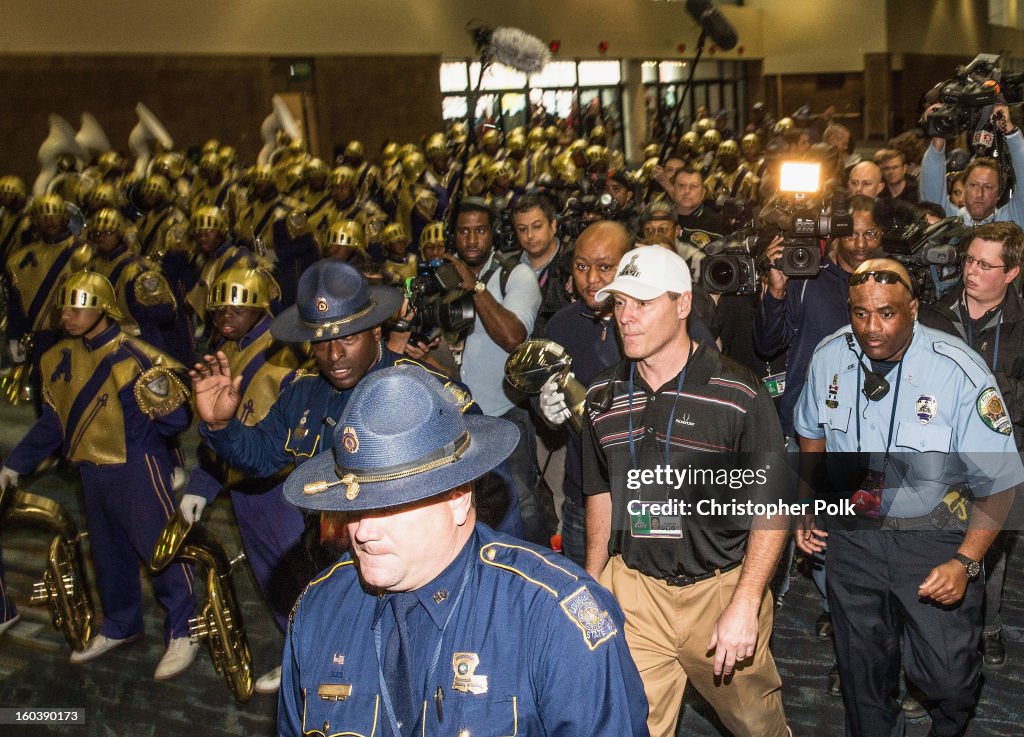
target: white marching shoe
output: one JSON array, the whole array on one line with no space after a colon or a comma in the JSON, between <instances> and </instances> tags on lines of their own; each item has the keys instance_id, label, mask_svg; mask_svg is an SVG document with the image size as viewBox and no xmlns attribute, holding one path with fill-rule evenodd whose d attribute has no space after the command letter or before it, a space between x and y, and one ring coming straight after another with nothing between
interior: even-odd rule
<instances>
[{"instance_id":1,"label":"white marching shoe","mask_svg":"<svg viewBox=\"0 0 1024 737\"><path fill-rule=\"evenodd\" d=\"M255 693L266 694L273 694L279 691L282 672L281 666L278 667L266 673L257 679L254 689Z\"/></svg>"},{"instance_id":2,"label":"white marching shoe","mask_svg":"<svg viewBox=\"0 0 1024 737\"><path fill-rule=\"evenodd\" d=\"M199 643L191 640L188 636L171 639L165 652L158 664L154 674L155 680L164 680L172 678L183 672L192 664L199 650Z\"/></svg>"}]
</instances>

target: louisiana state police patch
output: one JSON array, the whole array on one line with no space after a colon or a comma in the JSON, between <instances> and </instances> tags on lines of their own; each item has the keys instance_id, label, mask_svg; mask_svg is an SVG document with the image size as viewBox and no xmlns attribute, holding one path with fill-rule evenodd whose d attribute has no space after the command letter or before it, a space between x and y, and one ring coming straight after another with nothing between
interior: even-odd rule
<instances>
[{"instance_id":1,"label":"louisiana state police patch","mask_svg":"<svg viewBox=\"0 0 1024 737\"><path fill-rule=\"evenodd\" d=\"M561 607L582 632L587 646L592 650L596 649L600 644L618 633L613 621L607 611L601 609L597 601L584 585L559 603Z\"/></svg>"},{"instance_id":2,"label":"louisiana state police patch","mask_svg":"<svg viewBox=\"0 0 1024 737\"><path fill-rule=\"evenodd\" d=\"M979 396L976 403L978 414L989 428L1004 435L1010 435L1012 431L1012 425L998 392L994 387L987 387Z\"/></svg>"}]
</instances>

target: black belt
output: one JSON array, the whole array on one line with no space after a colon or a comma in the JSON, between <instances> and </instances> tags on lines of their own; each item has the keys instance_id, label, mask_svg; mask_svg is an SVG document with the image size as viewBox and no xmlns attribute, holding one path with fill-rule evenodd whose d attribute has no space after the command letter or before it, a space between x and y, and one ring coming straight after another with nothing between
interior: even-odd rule
<instances>
[{"instance_id":1,"label":"black belt","mask_svg":"<svg viewBox=\"0 0 1024 737\"><path fill-rule=\"evenodd\" d=\"M736 568L742 563L742 559L707 573L699 574L695 576L691 576L681 575L661 578L667 585L675 587L686 587L702 581L710 579L719 574L723 574Z\"/></svg>"}]
</instances>

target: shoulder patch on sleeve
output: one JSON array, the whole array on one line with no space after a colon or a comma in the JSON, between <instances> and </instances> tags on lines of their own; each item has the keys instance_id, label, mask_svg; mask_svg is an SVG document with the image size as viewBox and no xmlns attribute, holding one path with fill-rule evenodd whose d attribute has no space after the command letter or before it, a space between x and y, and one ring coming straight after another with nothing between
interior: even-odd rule
<instances>
[{"instance_id":1,"label":"shoulder patch on sleeve","mask_svg":"<svg viewBox=\"0 0 1024 737\"><path fill-rule=\"evenodd\" d=\"M931 346L935 352L948 358L958 365L975 387L980 387L987 383L986 379L987 369L977 361L975 357L962 347L945 341L935 341Z\"/></svg>"},{"instance_id":2,"label":"shoulder patch on sleeve","mask_svg":"<svg viewBox=\"0 0 1024 737\"><path fill-rule=\"evenodd\" d=\"M481 547L479 557L485 564L511 572L548 592L552 597L559 598L562 588L577 583L580 579L569 570L560 565L543 553L530 547L497 542L492 542Z\"/></svg>"},{"instance_id":3,"label":"shoulder patch on sleeve","mask_svg":"<svg viewBox=\"0 0 1024 737\"><path fill-rule=\"evenodd\" d=\"M1004 404L997 389L993 387L988 387L981 392L976 402L977 412L986 426L995 432L1006 435L1010 435L1012 431L1012 424L1006 412Z\"/></svg>"},{"instance_id":4,"label":"shoulder patch on sleeve","mask_svg":"<svg viewBox=\"0 0 1024 737\"><path fill-rule=\"evenodd\" d=\"M589 649L594 650L601 644L617 634L617 629L612 618L606 610L602 610L598 602L589 591L586 586L582 586L574 592L560 601L560 606L569 618L580 630Z\"/></svg>"}]
</instances>

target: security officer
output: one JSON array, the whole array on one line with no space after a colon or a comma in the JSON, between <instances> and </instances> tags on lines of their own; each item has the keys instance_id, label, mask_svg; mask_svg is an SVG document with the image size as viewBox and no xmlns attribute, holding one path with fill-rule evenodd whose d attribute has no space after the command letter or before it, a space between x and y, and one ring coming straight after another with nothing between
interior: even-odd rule
<instances>
[{"instance_id":1,"label":"security officer","mask_svg":"<svg viewBox=\"0 0 1024 737\"><path fill-rule=\"evenodd\" d=\"M241 398L235 415L242 426L252 427L264 418L277 399L292 382L303 359L294 346L275 342L270 334L272 297L279 291L271 276L251 263L239 262L222 272L214 279L207 297L207 307L219 337L214 347L227 355L232 376L242 377L238 390ZM275 585L273 575L293 565L303 566L302 552L297 535L301 534L299 520L290 507L279 504L281 477L276 475L266 479L250 478L215 455L207 445L201 445L197 454L198 462L190 471L187 489L179 506L185 520L190 523L198 522L205 507L224 489L230 490L233 508L248 561L258 584L271 608L279 626L284 630L295 593L290 598Z\"/></svg>"},{"instance_id":2,"label":"security officer","mask_svg":"<svg viewBox=\"0 0 1024 737\"><path fill-rule=\"evenodd\" d=\"M802 454L826 453L829 484L845 512L828 519L828 533L815 528L813 516L802 518L796 542L806 553L819 550L828 535L827 584L846 715L846 732L849 737L903 735L905 715L897 700L899 668L894 657L905 641L908 650L902 664L908 680L922 691L932 720L931 735L963 736L975 704L980 667L983 583L979 578L981 559L999 531L1014 486L1024 480L1024 471L1013 440L1012 425L996 382L983 360L958 338L916 323L918 307L906 269L891 259L869 259L849 277L850 324L822 341L815 353L794 415ZM968 515L960 490L966 486L974 496L973 513Z\"/></svg>"},{"instance_id":3,"label":"security officer","mask_svg":"<svg viewBox=\"0 0 1024 737\"><path fill-rule=\"evenodd\" d=\"M238 471L259 478L273 477L308 460L332 438L337 422L355 386L367 373L398 363L413 363L382 346L381 324L401 307L402 293L390 287L369 287L364 277L351 265L325 258L311 266L299 280L297 302L274 320L269 330L274 338L289 343L311 342L317 373L302 373L281 393L262 420L249 428L238 416L242 398L239 387L243 378L234 375L227 355L222 351L207 356L190 373L195 383L196 409L202 421L199 432L216 454ZM275 534L282 544L298 545L305 523L299 510L285 503L279 482L263 501L265 519L273 519ZM273 571L285 606L276 610L286 612L315 571L293 566ZM466 390L444 378L445 385L465 410L478 411ZM280 679L279 668L258 680L259 692L276 692Z\"/></svg>"},{"instance_id":4,"label":"security officer","mask_svg":"<svg viewBox=\"0 0 1024 737\"><path fill-rule=\"evenodd\" d=\"M0 490L16 484L20 475L32 473L44 459L58 451L81 472L90 545L104 617L102 627L83 650L71 654L71 663L84 663L141 637L143 626L139 565L149 561L157 539L171 515L174 503L171 495L173 458L167 441L190 425L189 391L182 379L184 368L154 348L122 332L116 321L121 318L110 282L95 272L76 272L62 284L56 304L62 325L68 335L40 358L45 403L42 415L9 455L0 474ZM191 567L179 563L152 577L154 593L167 614L163 628L168 647L153 676L160 681L183 672L194 659L199 646L190 640L188 621L195 612Z\"/></svg>"},{"instance_id":5,"label":"security officer","mask_svg":"<svg viewBox=\"0 0 1024 737\"><path fill-rule=\"evenodd\" d=\"M339 422L333 446L296 470L285 483L287 500L304 508L345 512L352 551L310 584L297 605L286 643L278 722L279 735L294 737L312 732L370 734L379 723L383 735L498 734L597 736L647 735L642 684L622 637L623 615L614 600L581 569L548 551L496 533L476 522L472 483L510 454L518 442L516 426L497 417L466 417L424 372L398 367L376 372L360 383ZM588 698L580 698L580 684L585 684Z\"/></svg>"}]
</instances>

